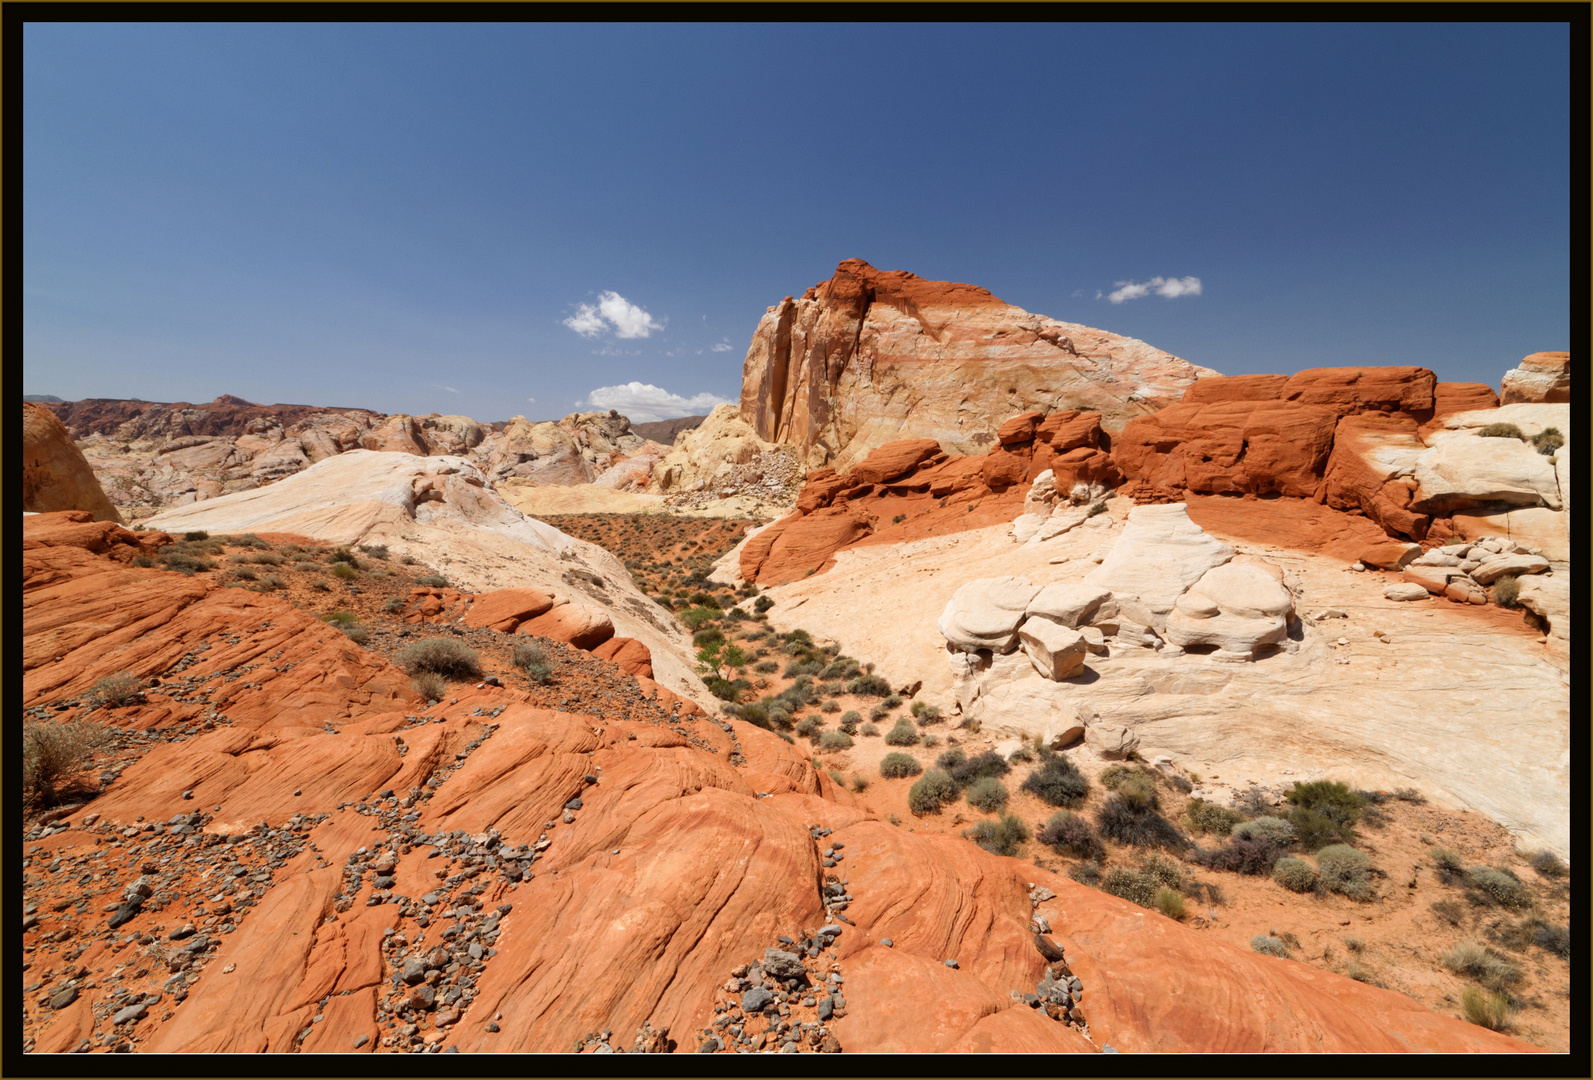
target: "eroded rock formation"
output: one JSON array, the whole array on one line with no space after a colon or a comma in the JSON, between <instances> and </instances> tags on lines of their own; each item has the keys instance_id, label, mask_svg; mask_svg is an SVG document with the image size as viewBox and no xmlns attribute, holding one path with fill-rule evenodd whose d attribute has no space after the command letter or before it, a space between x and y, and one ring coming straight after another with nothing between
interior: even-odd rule
<instances>
[{"instance_id":1,"label":"eroded rock formation","mask_svg":"<svg viewBox=\"0 0 1593 1080\"><path fill-rule=\"evenodd\" d=\"M24 401L22 440L22 510L30 512L86 510L95 520L121 522L121 516L108 499L81 452L57 417L43 405Z\"/></svg>"}]
</instances>

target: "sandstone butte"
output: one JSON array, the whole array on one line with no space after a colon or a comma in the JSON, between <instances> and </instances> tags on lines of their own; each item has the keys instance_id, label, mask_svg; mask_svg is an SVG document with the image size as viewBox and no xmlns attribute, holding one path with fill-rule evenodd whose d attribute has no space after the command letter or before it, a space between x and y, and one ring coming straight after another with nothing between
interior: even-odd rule
<instances>
[{"instance_id":1,"label":"sandstone butte","mask_svg":"<svg viewBox=\"0 0 1593 1080\"><path fill-rule=\"evenodd\" d=\"M880 445L907 438L928 438L961 455L992 449L999 425L1018 412L1074 409L1098 412L1107 431L1116 432L1129 420L1173 403L1197 380L1218 374L1130 338L1029 313L973 285L924 279L904 271L881 271L858 259L841 261L831 279L769 308L758 324L744 362L741 414L762 440L797 446L807 466L851 467Z\"/></svg>"},{"instance_id":2,"label":"sandstone butte","mask_svg":"<svg viewBox=\"0 0 1593 1080\"><path fill-rule=\"evenodd\" d=\"M23 509L32 513L84 508L97 520L120 523L121 517L104 493L84 456L56 415L43 405L24 401L22 478L23 482Z\"/></svg>"},{"instance_id":3,"label":"sandstone butte","mask_svg":"<svg viewBox=\"0 0 1593 1080\"><path fill-rule=\"evenodd\" d=\"M726 971L758 959L782 935L812 934L825 918L817 824L847 848L839 874L854 899L832 947L845 978L846 1009L826 1026L843 1051L1221 1052L1531 1052L1531 1045L1425 1010L1407 997L1295 963L1235 949L1136 905L953 837L914 834L874 818L778 736L739 721L613 722L532 707L507 687L462 688L449 704L425 711L400 671L284 601L129 565L130 556L163 540L69 513L24 519L24 705L84 692L98 673L113 667L163 679L146 702L104 717L162 737L94 800L28 848L66 863L93 857L103 876L81 913L43 906L28 935L84 945L46 1007L29 1003L38 1052L67 1052L119 1015L143 1052L371 1052L381 1047L377 1008L412 993L400 971L447 965L437 984L465 995L426 1016L425 1041L466 1052L562 1051L605 1029L622 1045L646 1022L684 1051L710 1023ZM1028 929L1038 911L1082 984L1090 1039L1012 998L1039 980L1046 964ZM166 932L216 900L220 870L235 865L249 880L232 894L234 933L179 938ZM156 933L174 962L127 976L158 999L108 995L135 959L130 936ZM138 884L150 900L113 932L106 923L125 886ZM211 688L210 709L171 690L171 684ZM507 851L535 867L519 881L502 872ZM128 835L181 814L184 824ZM382 792L419 791L402 807ZM447 926L470 927L471 950ZM208 711L202 734L181 734Z\"/></svg>"}]
</instances>

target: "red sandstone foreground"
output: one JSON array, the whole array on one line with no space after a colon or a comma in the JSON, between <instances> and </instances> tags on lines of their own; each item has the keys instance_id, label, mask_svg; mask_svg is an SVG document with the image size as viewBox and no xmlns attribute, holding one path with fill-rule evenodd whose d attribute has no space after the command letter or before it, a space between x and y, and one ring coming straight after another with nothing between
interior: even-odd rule
<instances>
[{"instance_id":1,"label":"red sandstone foreground","mask_svg":"<svg viewBox=\"0 0 1593 1080\"><path fill-rule=\"evenodd\" d=\"M27 900L24 1026L33 1053L128 1044L139 1050L188 1052L557 1051L604 1046L697 1050L702 1043L855 1052L1012 1051L1528 1051L1532 1046L1426 1010L1402 995L1222 944L1143 908L954 837L913 834L874 817L785 740L747 723L664 713L637 688L612 694L626 721L534 708L513 688L457 684L446 705L425 709L403 673L286 601L129 564L161 538L69 513L32 516L24 524L24 708L72 717L97 678L120 669L160 681L145 705L94 712L95 720L138 731L146 747L95 799L30 835L23 850ZM765 952L804 940L813 946L799 978L833 993L796 988L780 1016L745 1015L747 964L763 964L766 984L782 960ZM1048 972L1030 922L1045 919L1083 993L1061 1021L1021 1000Z\"/></svg>"}]
</instances>

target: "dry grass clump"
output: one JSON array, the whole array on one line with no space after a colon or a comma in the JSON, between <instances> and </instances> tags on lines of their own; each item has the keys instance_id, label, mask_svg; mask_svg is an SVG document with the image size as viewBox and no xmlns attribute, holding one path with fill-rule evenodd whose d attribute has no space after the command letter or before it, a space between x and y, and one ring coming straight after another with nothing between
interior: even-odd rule
<instances>
[{"instance_id":1,"label":"dry grass clump","mask_svg":"<svg viewBox=\"0 0 1593 1080\"><path fill-rule=\"evenodd\" d=\"M413 676L421 672L430 672L446 678L462 679L480 677L479 659L475 651L457 640L443 637L429 637L406 645L394 654L393 662Z\"/></svg>"},{"instance_id":2,"label":"dry grass clump","mask_svg":"<svg viewBox=\"0 0 1593 1080\"><path fill-rule=\"evenodd\" d=\"M64 794L71 790L79 775L90 763L94 750L108 740L108 732L101 726L83 721L59 723L48 721L25 721L22 734L23 794L24 804L30 808L54 806Z\"/></svg>"}]
</instances>

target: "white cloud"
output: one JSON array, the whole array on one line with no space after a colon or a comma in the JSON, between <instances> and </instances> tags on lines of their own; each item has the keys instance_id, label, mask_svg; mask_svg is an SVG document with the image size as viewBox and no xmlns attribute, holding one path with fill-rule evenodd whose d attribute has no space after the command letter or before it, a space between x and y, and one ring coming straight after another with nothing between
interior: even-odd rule
<instances>
[{"instance_id":1,"label":"white cloud","mask_svg":"<svg viewBox=\"0 0 1593 1080\"><path fill-rule=\"evenodd\" d=\"M707 412L717 404L727 403L727 399L705 392L688 398L670 392L654 385L633 381L625 384L597 388L590 392L583 404L595 409L615 409L635 422L646 422Z\"/></svg>"},{"instance_id":2,"label":"white cloud","mask_svg":"<svg viewBox=\"0 0 1593 1080\"><path fill-rule=\"evenodd\" d=\"M1121 281L1116 283L1119 287L1106 297L1113 303L1118 304L1127 300L1138 299L1153 293L1162 297L1171 298L1187 295L1199 295L1203 292L1199 277L1189 276L1181 278L1166 278L1156 276L1143 283Z\"/></svg>"},{"instance_id":3,"label":"white cloud","mask_svg":"<svg viewBox=\"0 0 1593 1080\"><path fill-rule=\"evenodd\" d=\"M713 345L711 350L717 353L730 352L733 347L729 344L723 341Z\"/></svg>"},{"instance_id":4,"label":"white cloud","mask_svg":"<svg viewBox=\"0 0 1593 1080\"><path fill-rule=\"evenodd\" d=\"M648 311L612 291L605 291L600 294L598 304L578 304L574 314L562 321L569 328L585 337L595 337L610 329L617 337L626 339L645 338L664 328L663 324L654 320Z\"/></svg>"},{"instance_id":5,"label":"white cloud","mask_svg":"<svg viewBox=\"0 0 1593 1080\"><path fill-rule=\"evenodd\" d=\"M537 400L533 397L527 397L527 402L534 404Z\"/></svg>"},{"instance_id":6,"label":"white cloud","mask_svg":"<svg viewBox=\"0 0 1593 1080\"><path fill-rule=\"evenodd\" d=\"M459 392L457 389L450 386L444 386L443 388L447 391L451 393L458 394Z\"/></svg>"}]
</instances>

